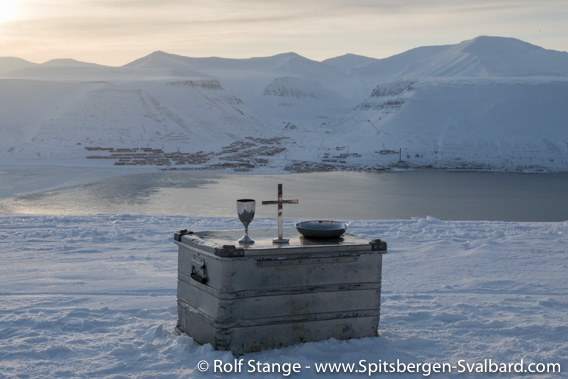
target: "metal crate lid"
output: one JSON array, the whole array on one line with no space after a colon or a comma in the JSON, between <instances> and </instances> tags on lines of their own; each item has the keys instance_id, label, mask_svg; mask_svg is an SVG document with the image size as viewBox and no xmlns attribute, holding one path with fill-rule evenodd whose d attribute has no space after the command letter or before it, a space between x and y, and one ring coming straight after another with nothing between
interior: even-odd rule
<instances>
[{"instance_id":1,"label":"metal crate lid","mask_svg":"<svg viewBox=\"0 0 568 379\"><path fill-rule=\"evenodd\" d=\"M178 244L186 244L194 248L211 253L221 257L241 257L255 255L286 255L320 253L328 253L354 251L361 252L378 252L383 254L387 252L387 243L379 239L369 240L352 234L346 233L340 237L331 239L309 239L299 234L295 228L284 228L285 237L289 238L289 243L283 244L274 244L273 240L276 234L276 230L271 228L263 228L261 229L250 229L249 234L255 240L254 244L241 244L237 242L243 233L243 229L232 230L192 232L187 230L178 231L174 235L174 241Z\"/></svg>"}]
</instances>

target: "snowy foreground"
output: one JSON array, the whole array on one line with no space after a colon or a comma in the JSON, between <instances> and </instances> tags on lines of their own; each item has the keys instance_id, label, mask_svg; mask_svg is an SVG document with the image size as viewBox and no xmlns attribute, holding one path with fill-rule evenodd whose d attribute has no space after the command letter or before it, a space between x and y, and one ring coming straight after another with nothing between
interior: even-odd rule
<instances>
[{"instance_id":1,"label":"snowy foreground","mask_svg":"<svg viewBox=\"0 0 568 379\"><path fill-rule=\"evenodd\" d=\"M226 378L259 377L364 377L384 362L451 364L454 374L430 372L432 377L469 376L457 373L470 365L490 359L495 363L544 363L559 363L564 373L531 375L510 374L506 377L561 377L568 369L568 223L452 222L431 218L400 221L353 221L349 232L370 238L381 238L389 243L389 253L384 257L380 337L346 341L331 340L245 355L240 373L213 373L215 361L234 365L236 359L228 352L214 351L210 345L197 346L190 337L175 335L177 247L172 241L172 231L183 228L202 230L240 228L238 220L230 218L205 218L117 215L68 217L0 215L0 377L43 378L66 377L138 377L189 378L212 377ZM325 363L355 363L359 373L324 374L316 372L316 364ZM260 363L282 372L255 374L247 372ZM274 220L260 219L253 222L250 228L274 225ZM286 363L301 366L301 373L283 372ZM210 365L206 373L200 373L197 367L203 359ZM395 377L423 377L429 373L422 371L414 374L399 374ZM474 377L493 377L499 375L486 373Z\"/></svg>"}]
</instances>

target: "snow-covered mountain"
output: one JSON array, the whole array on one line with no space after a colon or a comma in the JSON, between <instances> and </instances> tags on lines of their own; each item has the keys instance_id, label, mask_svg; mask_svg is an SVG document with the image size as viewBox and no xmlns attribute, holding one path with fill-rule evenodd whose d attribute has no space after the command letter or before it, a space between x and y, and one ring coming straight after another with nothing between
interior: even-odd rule
<instances>
[{"instance_id":1,"label":"snow-covered mountain","mask_svg":"<svg viewBox=\"0 0 568 379\"><path fill-rule=\"evenodd\" d=\"M321 62L323 63L336 68L342 71L349 72L353 69L357 67L363 66L371 62L377 61L377 59L353 54L346 54L341 56L327 59Z\"/></svg>"},{"instance_id":2,"label":"snow-covered mountain","mask_svg":"<svg viewBox=\"0 0 568 379\"><path fill-rule=\"evenodd\" d=\"M568 53L549 50L512 38L494 37L481 36L455 45L419 47L391 57L371 62L361 67L353 68L356 74L381 81L392 81L401 79L446 78L456 78L473 77L477 78L526 77L568 77Z\"/></svg>"},{"instance_id":3,"label":"snow-covered mountain","mask_svg":"<svg viewBox=\"0 0 568 379\"><path fill-rule=\"evenodd\" d=\"M421 47L384 59L376 59L349 54L319 62L291 53L250 59L194 58L156 52L120 67L111 67L64 59L37 64L14 58L0 58L0 156L3 162L64 161L80 164L161 165L187 169L287 170L291 171L388 167L396 165L513 170L568 170L568 53L548 50L511 38L483 36L453 45Z\"/></svg>"},{"instance_id":4,"label":"snow-covered mountain","mask_svg":"<svg viewBox=\"0 0 568 379\"><path fill-rule=\"evenodd\" d=\"M2 57L0 60L0 77L8 73L24 68L29 67L37 65L33 63L20 58L10 57Z\"/></svg>"}]
</instances>

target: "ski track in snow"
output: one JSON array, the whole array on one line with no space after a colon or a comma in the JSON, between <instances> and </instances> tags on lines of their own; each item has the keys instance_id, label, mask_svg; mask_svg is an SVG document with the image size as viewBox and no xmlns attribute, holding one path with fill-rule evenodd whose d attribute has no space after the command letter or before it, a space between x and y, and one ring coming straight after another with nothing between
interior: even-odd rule
<instances>
[{"instance_id":1,"label":"ski track in snow","mask_svg":"<svg viewBox=\"0 0 568 379\"><path fill-rule=\"evenodd\" d=\"M0 377L37 378L71 377L240 378L252 376L246 373L200 373L195 367L200 360L234 362L231 352L214 351L210 345L197 346L189 336L174 334L176 319L177 246L172 242L172 232L179 229L205 230L242 228L237 219L229 218L196 218L173 216L100 215L94 216L0 216ZM568 222L540 223L442 221L428 217L401 221L352 221L349 232L368 238L380 238L388 242L389 250L383 261L383 274L380 337L343 341L329 340L248 354L242 357L245 361L289 362L311 367L292 377L357 377L357 374L317 374L313 367L315 362L397 362L447 362L455 365L458 361L479 362L488 359L498 362L556 362L568 370L568 329L566 315L568 311L568 250ZM250 232L254 238L254 228L276 226L273 219L255 219ZM282 373L253 375L281 379ZM541 374L539 378L560 377L556 374ZM452 374L431 374L438 379Z\"/></svg>"}]
</instances>

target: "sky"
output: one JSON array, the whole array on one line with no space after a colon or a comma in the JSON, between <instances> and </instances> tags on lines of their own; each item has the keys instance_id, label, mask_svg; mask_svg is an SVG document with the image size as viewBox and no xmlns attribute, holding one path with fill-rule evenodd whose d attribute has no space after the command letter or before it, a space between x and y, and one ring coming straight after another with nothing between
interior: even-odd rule
<instances>
[{"instance_id":1,"label":"sky","mask_svg":"<svg viewBox=\"0 0 568 379\"><path fill-rule=\"evenodd\" d=\"M376 58L385 58L419 46L455 44L482 35L512 37L553 50L568 51L568 0L259 0L0 0L0 57L19 57L35 63L42 63L52 59L65 58L114 66L120 66L158 50L191 57L207 57L244 58L266 56L287 52L294 52L317 61L350 53Z\"/></svg>"}]
</instances>

